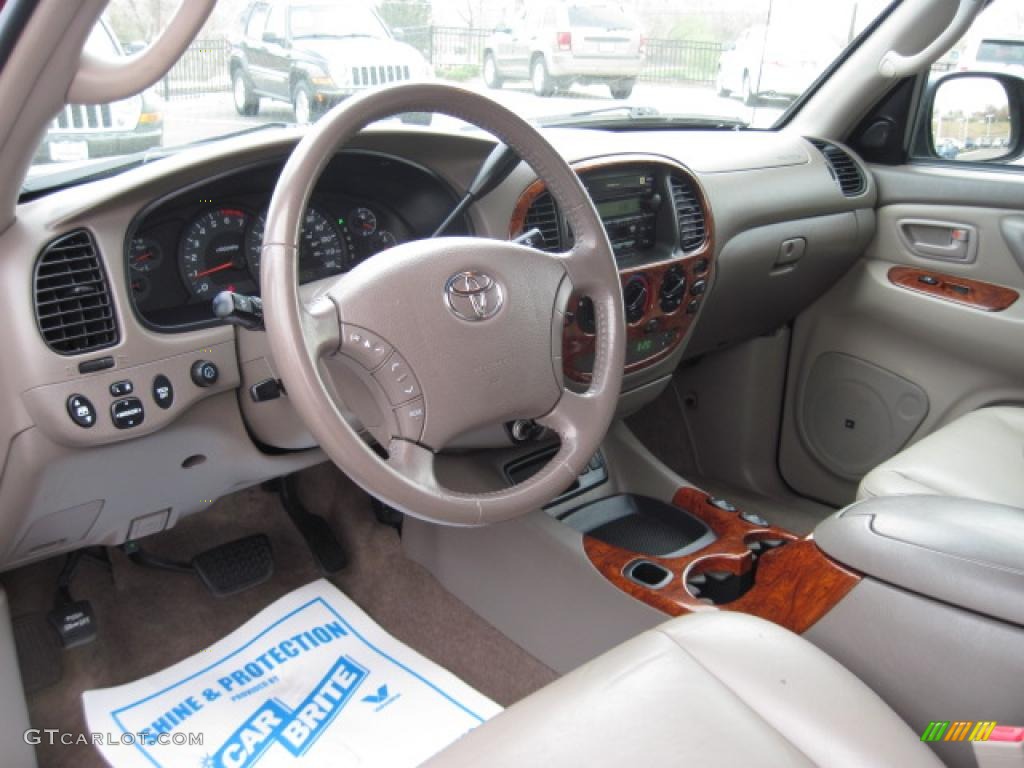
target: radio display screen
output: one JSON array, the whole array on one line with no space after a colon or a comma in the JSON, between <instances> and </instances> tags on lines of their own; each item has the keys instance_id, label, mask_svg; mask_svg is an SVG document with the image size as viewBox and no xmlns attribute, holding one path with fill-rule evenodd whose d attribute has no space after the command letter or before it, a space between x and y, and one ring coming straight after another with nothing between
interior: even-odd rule
<instances>
[{"instance_id":1,"label":"radio display screen","mask_svg":"<svg viewBox=\"0 0 1024 768\"><path fill-rule=\"evenodd\" d=\"M597 209L602 219L619 217L641 212L641 201L635 197L630 199L607 201L597 203Z\"/></svg>"}]
</instances>

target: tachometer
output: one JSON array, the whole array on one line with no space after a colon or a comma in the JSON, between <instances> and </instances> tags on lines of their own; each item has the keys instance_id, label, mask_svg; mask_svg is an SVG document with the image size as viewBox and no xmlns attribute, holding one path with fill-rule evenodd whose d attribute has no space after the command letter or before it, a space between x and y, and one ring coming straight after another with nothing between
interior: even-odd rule
<instances>
[{"instance_id":1,"label":"tachometer","mask_svg":"<svg viewBox=\"0 0 1024 768\"><path fill-rule=\"evenodd\" d=\"M300 250L299 275L300 284L335 275L345 270L349 265L350 260L348 244L323 213L312 207L308 207L303 222ZM265 217L261 214L251 226L245 240L245 249L248 263L253 277L258 281L259 279L261 249L265 226Z\"/></svg>"},{"instance_id":2,"label":"tachometer","mask_svg":"<svg viewBox=\"0 0 1024 768\"><path fill-rule=\"evenodd\" d=\"M163 254L160 244L151 238L136 237L131 240L129 246L128 261L132 270L143 273L153 271L159 267L162 262Z\"/></svg>"},{"instance_id":3,"label":"tachometer","mask_svg":"<svg viewBox=\"0 0 1024 768\"><path fill-rule=\"evenodd\" d=\"M181 245L180 269L185 283L192 295L198 298L211 298L223 289L245 294L255 293L256 287L247 268L244 246L249 216L239 209L222 208L209 211L198 218L188 227Z\"/></svg>"}]
</instances>

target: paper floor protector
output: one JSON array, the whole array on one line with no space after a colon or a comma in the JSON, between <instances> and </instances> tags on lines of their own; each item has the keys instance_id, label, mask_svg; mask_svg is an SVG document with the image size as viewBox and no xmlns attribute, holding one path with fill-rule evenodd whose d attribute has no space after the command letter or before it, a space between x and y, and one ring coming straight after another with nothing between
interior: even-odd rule
<instances>
[{"instance_id":1,"label":"paper floor protector","mask_svg":"<svg viewBox=\"0 0 1024 768\"><path fill-rule=\"evenodd\" d=\"M85 692L82 699L92 741L114 768L234 768L292 766L416 766L498 712L501 708L437 665L390 636L328 581L320 580L287 594L210 648L149 677L122 686ZM180 631L187 631L187 617L182 618Z\"/></svg>"}]
</instances>

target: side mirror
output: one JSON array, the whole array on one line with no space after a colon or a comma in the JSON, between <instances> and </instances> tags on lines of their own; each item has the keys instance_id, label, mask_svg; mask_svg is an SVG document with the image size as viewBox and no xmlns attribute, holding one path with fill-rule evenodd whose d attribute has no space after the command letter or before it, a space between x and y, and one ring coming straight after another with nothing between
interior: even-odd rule
<instances>
[{"instance_id":1,"label":"side mirror","mask_svg":"<svg viewBox=\"0 0 1024 768\"><path fill-rule=\"evenodd\" d=\"M499 34L511 34L512 30L508 25L500 25L494 28L494 33Z\"/></svg>"},{"instance_id":2,"label":"side mirror","mask_svg":"<svg viewBox=\"0 0 1024 768\"><path fill-rule=\"evenodd\" d=\"M722 51L727 52L732 51L736 49L736 42L730 42L722 45Z\"/></svg>"},{"instance_id":3,"label":"side mirror","mask_svg":"<svg viewBox=\"0 0 1024 768\"><path fill-rule=\"evenodd\" d=\"M273 32L265 32L262 37L263 42L276 45L285 46L287 41L279 35Z\"/></svg>"},{"instance_id":4,"label":"side mirror","mask_svg":"<svg viewBox=\"0 0 1024 768\"><path fill-rule=\"evenodd\" d=\"M123 50L126 55L133 55L143 50L148 46L146 42L136 40L123 45Z\"/></svg>"},{"instance_id":5,"label":"side mirror","mask_svg":"<svg viewBox=\"0 0 1024 768\"><path fill-rule=\"evenodd\" d=\"M967 72L950 74L935 80L929 88L927 105L918 138L915 155L968 163L998 162L1020 154L1024 82L1015 76L998 73Z\"/></svg>"},{"instance_id":6,"label":"side mirror","mask_svg":"<svg viewBox=\"0 0 1024 768\"><path fill-rule=\"evenodd\" d=\"M405 28L395 28L391 30L392 37L397 41L405 41L406 37Z\"/></svg>"}]
</instances>

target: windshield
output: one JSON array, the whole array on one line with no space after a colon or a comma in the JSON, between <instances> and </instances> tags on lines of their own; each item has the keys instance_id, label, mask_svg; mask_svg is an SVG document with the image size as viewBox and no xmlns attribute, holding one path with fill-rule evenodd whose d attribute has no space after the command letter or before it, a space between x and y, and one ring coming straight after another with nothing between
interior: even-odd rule
<instances>
[{"instance_id":1,"label":"windshield","mask_svg":"<svg viewBox=\"0 0 1024 768\"><path fill-rule=\"evenodd\" d=\"M889 7L891 0L510 0L220 0L204 28L168 74L143 94L116 104L68 107L52 124L36 153L30 177L68 180L95 171L159 158L181 147L243 132L280 130L282 125L314 122L335 104L361 91L393 83L434 80L455 82L487 95L521 115L545 125L699 127L709 129L770 129L862 30ZM112 0L89 41L90 51L108 58L133 55L158 36L175 10L176 0ZM405 115L404 122L463 128L459 122L441 116ZM995 44L1004 58L1016 44L988 40L977 55L986 58Z\"/></svg>"},{"instance_id":2,"label":"windshield","mask_svg":"<svg viewBox=\"0 0 1024 768\"><path fill-rule=\"evenodd\" d=\"M327 37L362 36L367 37L388 37L386 29L377 17L368 9L356 5L320 3L321 4L297 4L292 7L290 17L291 39Z\"/></svg>"}]
</instances>

